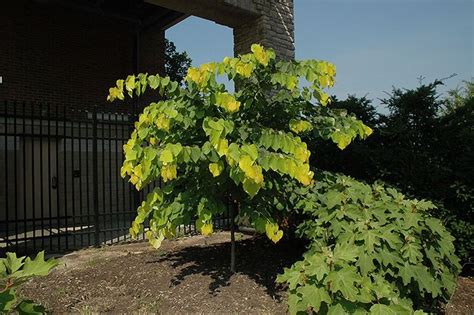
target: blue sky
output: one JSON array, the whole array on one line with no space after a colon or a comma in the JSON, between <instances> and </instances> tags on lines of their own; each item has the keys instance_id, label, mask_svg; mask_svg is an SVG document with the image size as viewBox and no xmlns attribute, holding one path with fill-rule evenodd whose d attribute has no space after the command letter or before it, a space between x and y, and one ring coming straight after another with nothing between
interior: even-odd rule
<instances>
[{"instance_id":1,"label":"blue sky","mask_svg":"<svg viewBox=\"0 0 474 315\"><path fill-rule=\"evenodd\" d=\"M374 105L379 105L378 98L385 97L384 91L390 92L392 87L411 88L418 86L418 76L425 76L424 83L456 73L457 76L446 81L446 87L439 89L441 93L460 84L462 80L471 80L474 76L474 9L472 0L295 0L295 42L297 59L323 59L333 62L337 68L337 82L331 93L343 98L348 94L365 95L374 100ZM218 60L233 54L232 29L195 17L190 17L167 31L166 36L176 44L179 50L186 50L193 60L193 64L198 65L204 62Z\"/></svg>"}]
</instances>

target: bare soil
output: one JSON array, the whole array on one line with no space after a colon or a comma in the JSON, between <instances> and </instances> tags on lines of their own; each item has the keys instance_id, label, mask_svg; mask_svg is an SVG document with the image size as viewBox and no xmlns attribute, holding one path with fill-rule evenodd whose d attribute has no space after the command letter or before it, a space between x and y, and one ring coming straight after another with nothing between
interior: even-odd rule
<instances>
[{"instance_id":1,"label":"bare soil","mask_svg":"<svg viewBox=\"0 0 474 315\"><path fill-rule=\"evenodd\" d=\"M146 243L136 243L77 251L60 258L61 266L55 269L49 276L31 280L22 287L20 294L43 304L50 311L54 313L72 312L86 314L98 313L177 314L227 314L231 313L258 314L287 314L285 289L274 284L276 276L300 257L303 249L300 244L285 242L274 245L264 239L240 235L237 247L237 274L229 273L230 250L229 233L221 232L210 237L196 236L170 241L164 241L160 250L151 249ZM458 287L452 300L446 307L446 314L474 315L474 280L470 278L459 278Z\"/></svg>"}]
</instances>

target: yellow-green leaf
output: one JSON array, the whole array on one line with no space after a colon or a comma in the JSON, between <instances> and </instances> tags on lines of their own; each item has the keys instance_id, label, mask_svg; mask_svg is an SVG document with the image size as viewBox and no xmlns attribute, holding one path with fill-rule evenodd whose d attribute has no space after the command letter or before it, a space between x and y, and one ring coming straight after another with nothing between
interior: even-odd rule
<instances>
[{"instance_id":1,"label":"yellow-green leaf","mask_svg":"<svg viewBox=\"0 0 474 315\"><path fill-rule=\"evenodd\" d=\"M251 197L254 197L258 192L261 187L262 186L256 183L251 179L247 178L246 177L243 181L243 188L246 193Z\"/></svg>"},{"instance_id":2,"label":"yellow-green leaf","mask_svg":"<svg viewBox=\"0 0 474 315\"><path fill-rule=\"evenodd\" d=\"M128 75L125 81L125 86L127 91L132 92L135 87L135 75Z\"/></svg>"},{"instance_id":3,"label":"yellow-green leaf","mask_svg":"<svg viewBox=\"0 0 474 315\"><path fill-rule=\"evenodd\" d=\"M352 139L350 135L347 134L340 131L334 131L336 132L332 133L331 138L332 139L334 143L336 143L338 147L342 150L346 148L350 143Z\"/></svg>"},{"instance_id":4,"label":"yellow-green leaf","mask_svg":"<svg viewBox=\"0 0 474 315\"><path fill-rule=\"evenodd\" d=\"M222 162L220 161L217 163L210 163L209 165L209 169L213 176L214 177L215 177L219 176L222 172L224 168L224 166Z\"/></svg>"},{"instance_id":5,"label":"yellow-green leaf","mask_svg":"<svg viewBox=\"0 0 474 315\"><path fill-rule=\"evenodd\" d=\"M165 164L173 162L174 158L173 159L173 155L171 151L167 149L166 149L162 151L160 157L160 161L164 163Z\"/></svg>"},{"instance_id":6,"label":"yellow-green leaf","mask_svg":"<svg viewBox=\"0 0 474 315\"><path fill-rule=\"evenodd\" d=\"M275 243L276 243L281 239L283 235L283 231L281 230L279 230L279 228L278 224L269 222L267 222L265 226L265 229L267 237Z\"/></svg>"},{"instance_id":7,"label":"yellow-green leaf","mask_svg":"<svg viewBox=\"0 0 474 315\"><path fill-rule=\"evenodd\" d=\"M259 63L266 67L268 65L270 58L269 54L268 54L262 46L258 44L254 44L252 45L251 46L251 50Z\"/></svg>"},{"instance_id":8,"label":"yellow-green leaf","mask_svg":"<svg viewBox=\"0 0 474 315\"><path fill-rule=\"evenodd\" d=\"M213 225L210 223L206 223L208 224L203 224L201 228L201 233L206 236L211 235L213 232Z\"/></svg>"}]
</instances>

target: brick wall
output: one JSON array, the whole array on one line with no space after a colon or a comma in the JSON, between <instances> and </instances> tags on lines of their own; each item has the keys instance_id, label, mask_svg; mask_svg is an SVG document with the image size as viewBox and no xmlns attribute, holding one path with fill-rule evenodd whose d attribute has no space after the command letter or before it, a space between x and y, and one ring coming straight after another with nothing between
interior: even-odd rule
<instances>
[{"instance_id":1,"label":"brick wall","mask_svg":"<svg viewBox=\"0 0 474 315\"><path fill-rule=\"evenodd\" d=\"M164 61L165 59L165 31L156 27L152 27L140 32L139 45L139 72L164 75L165 69ZM141 96L138 102L139 106L147 106L152 102L157 100L158 96L156 92L148 89L143 96Z\"/></svg>"},{"instance_id":2,"label":"brick wall","mask_svg":"<svg viewBox=\"0 0 474 315\"><path fill-rule=\"evenodd\" d=\"M74 107L80 107L86 104L104 104L109 88L119 78L134 72L135 68L134 54L136 29L132 23L94 13L27 0L16 0L14 1L3 1L0 5L0 74L3 78L3 82L0 86L0 100L11 99L46 102ZM164 32L156 32L152 35L143 33L141 41L147 48L140 49L144 67L157 72L164 67L162 57Z\"/></svg>"},{"instance_id":3,"label":"brick wall","mask_svg":"<svg viewBox=\"0 0 474 315\"><path fill-rule=\"evenodd\" d=\"M136 65L135 54L136 26L129 22L80 10L58 6L45 1L18 0L14 1L2 1L0 5L0 74L3 78L3 82L0 86L0 100L11 99L57 104L74 107L104 103L108 89L117 79L135 71ZM248 52L252 43L260 43L275 50L278 56L287 59L294 59L294 41L293 0L247 0L243 1L227 0L220 5L214 3L206 12L213 15L207 16L234 28L234 53L239 54ZM139 70L151 73L162 73L164 69L164 31L153 27L141 33L139 40ZM245 19L231 19L233 10L241 15L245 13ZM181 1L183 8L190 7L189 13L196 9L187 2ZM179 2L154 1L165 6Z\"/></svg>"}]
</instances>

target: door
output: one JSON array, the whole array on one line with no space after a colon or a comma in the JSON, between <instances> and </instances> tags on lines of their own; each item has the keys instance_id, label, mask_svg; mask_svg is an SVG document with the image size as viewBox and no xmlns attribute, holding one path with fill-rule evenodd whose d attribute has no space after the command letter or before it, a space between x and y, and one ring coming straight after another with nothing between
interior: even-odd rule
<instances>
[{"instance_id":1,"label":"door","mask_svg":"<svg viewBox=\"0 0 474 315\"><path fill-rule=\"evenodd\" d=\"M49 226L50 220L58 216L58 165L57 161L58 143L57 139L52 139L36 137L26 137L23 144L22 165L23 173L21 177L19 190L23 192L24 200L23 205L19 202L19 217L24 218L30 222L35 221L34 225L37 227L42 226Z\"/></svg>"}]
</instances>

